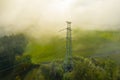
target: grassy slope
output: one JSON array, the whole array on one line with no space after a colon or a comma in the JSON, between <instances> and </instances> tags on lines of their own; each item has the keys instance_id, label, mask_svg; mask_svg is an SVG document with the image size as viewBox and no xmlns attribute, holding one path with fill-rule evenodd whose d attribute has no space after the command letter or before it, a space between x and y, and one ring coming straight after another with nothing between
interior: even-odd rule
<instances>
[{"instance_id":1,"label":"grassy slope","mask_svg":"<svg viewBox=\"0 0 120 80\"><path fill-rule=\"evenodd\" d=\"M73 55L83 56L87 57L89 56L93 56L100 57L109 56L114 59L118 61L119 60L120 52L120 32L118 31L83 31L76 29L75 31L74 29L73 36ZM33 39L31 39L26 50L26 53L32 56L32 61L35 63L37 63L51 61L57 59L63 59L65 55L66 51L65 50L65 38L61 39L61 37L52 37L48 39L48 42L44 42L44 40L40 39L41 40L37 41Z\"/></svg>"},{"instance_id":2,"label":"grassy slope","mask_svg":"<svg viewBox=\"0 0 120 80\"><path fill-rule=\"evenodd\" d=\"M60 58L64 57L65 53L64 55L65 51L65 42L60 40L57 38L52 38L48 40L50 41L48 42L43 42L45 41L39 42L34 40L30 40L30 44L29 42L28 46L26 50L26 53L31 55L32 57L32 61L35 63L45 62L52 61L56 59L60 59Z\"/></svg>"}]
</instances>

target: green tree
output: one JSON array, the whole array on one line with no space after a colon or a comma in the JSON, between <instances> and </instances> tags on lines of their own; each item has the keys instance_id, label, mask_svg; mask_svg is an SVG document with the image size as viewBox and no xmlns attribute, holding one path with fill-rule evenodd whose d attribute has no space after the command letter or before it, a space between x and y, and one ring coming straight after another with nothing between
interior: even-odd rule
<instances>
[{"instance_id":1,"label":"green tree","mask_svg":"<svg viewBox=\"0 0 120 80\"><path fill-rule=\"evenodd\" d=\"M4 36L0 38L0 73L6 72L8 70L12 70L13 66L14 68L14 64L16 57L16 55L22 55L24 51L27 44L27 40L23 34L18 34L16 35Z\"/></svg>"}]
</instances>

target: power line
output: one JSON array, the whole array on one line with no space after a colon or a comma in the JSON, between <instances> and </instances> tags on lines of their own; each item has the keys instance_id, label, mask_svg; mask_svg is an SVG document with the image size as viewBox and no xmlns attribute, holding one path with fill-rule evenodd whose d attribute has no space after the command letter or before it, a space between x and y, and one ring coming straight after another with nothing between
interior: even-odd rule
<instances>
[{"instance_id":1,"label":"power line","mask_svg":"<svg viewBox=\"0 0 120 80\"><path fill-rule=\"evenodd\" d=\"M19 65L25 62L26 61L23 61L19 62L15 64L12 66L5 66L5 69L0 70L0 73L6 71L10 70L17 67Z\"/></svg>"}]
</instances>

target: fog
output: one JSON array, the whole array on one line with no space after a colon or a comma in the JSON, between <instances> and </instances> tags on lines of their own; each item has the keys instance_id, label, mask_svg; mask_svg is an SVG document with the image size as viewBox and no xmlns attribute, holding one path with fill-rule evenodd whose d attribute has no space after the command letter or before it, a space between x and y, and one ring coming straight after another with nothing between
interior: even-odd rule
<instances>
[{"instance_id":1,"label":"fog","mask_svg":"<svg viewBox=\"0 0 120 80\"><path fill-rule=\"evenodd\" d=\"M0 34L4 34L15 33L23 32L34 36L39 36L36 34L50 34L57 33L60 29L64 29L66 26L65 20L66 21L72 21L72 27L74 28L78 27L82 29L93 30L95 29L100 30L119 29L120 21L120 15L119 17L120 11L120 0L1 0L0 3Z\"/></svg>"}]
</instances>

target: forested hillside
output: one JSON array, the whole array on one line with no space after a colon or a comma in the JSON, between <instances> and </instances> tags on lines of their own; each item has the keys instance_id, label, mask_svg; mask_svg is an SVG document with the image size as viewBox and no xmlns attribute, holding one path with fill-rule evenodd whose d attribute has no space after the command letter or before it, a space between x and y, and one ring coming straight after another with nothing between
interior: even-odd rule
<instances>
[{"instance_id":1,"label":"forested hillside","mask_svg":"<svg viewBox=\"0 0 120 80\"><path fill-rule=\"evenodd\" d=\"M119 59L120 53L120 42L119 44L120 38L120 32L118 31L87 31L76 29L73 32L72 39L72 43L73 67L72 71L68 72L65 72L63 65L66 53L66 40L65 36L58 35L54 36L50 36L49 38L44 36L44 37L37 39L34 38L26 35L20 34L14 35L4 36L0 38L0 79L3 80L9 80L7 79L14 80L33 80L31 79L38 80L89 80L118 80L120 79L120 66L119 62L120 58Z\"/></svg>"}]
</instances>

